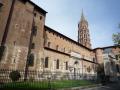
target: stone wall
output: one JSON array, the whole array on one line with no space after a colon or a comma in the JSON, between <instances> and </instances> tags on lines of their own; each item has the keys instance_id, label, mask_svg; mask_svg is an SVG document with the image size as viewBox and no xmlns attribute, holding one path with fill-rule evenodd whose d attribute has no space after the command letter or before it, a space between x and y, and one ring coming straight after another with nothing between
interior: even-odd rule
<instances>
[{"instance_id":1,"label":"stone wall","mask_svg":"<svg viewBox=\"0 0 120 90\"><path fill-rule=\"evenodd\" d=\"M11 8L11 6L12 0L4 0L3 3L3 10L0 14L1 15L0 17L2 21L0 24L1 29L0 29L2 33L0 33L1 38L0 38L2 41L3 34L5 30L5 26L8 21L7 22L7 17L8 17L10 13L12 13L11 16L9 26L7 26L8 28L7 39L6 37L5 47L6 47L3 58L2 58L0 67L6 69L25 69L26 63L27 58L29 49L30 43L31 34L34 26L37 26L37 35L34 37L33 38L31 42L33 43L34 41L35 45L35 49L31 50L31 53L35 53L35 58L34 63L36 64L32 67L29 68L32 69L38 68L37 67L39 57L43 57L43 34L45 19L45 14L43 14L37 9L36 8L32 3L28 2L24 2L21 0L16 0L12 9L13 9L13 12L9 12ZM36 12L36 16L35 14ZM7 10L9 11L6 11Z\"/></svg>"},{"instance_id":2,"label":"stone wall","mask_svg":"<svg viewBox=\"0 0 120 90\"><path fill-rule=\"evenodd\" d=\"M78 69L80 69L76 71L80 73L84 73L87 72L86 75L87 74L89 73L86 71L85 67L86 68L90 67L91 69L91 71L90 70L89 74L91 73L91 75L94 71L92 67L94 62L93 63L93 58L95 58L95 54L92 50L88 49L83 46L80 46L80 44L78 44L73 41L68 39L56 32L49 30L50 29L46 27L45 30L46 31L45 34L46 38L45 36L45 47L49 48L50 49L54 50L54 54L53 52L51 56L51 52L53 51L49 51L48 53L48 49L45 49L45 53L44 56L46 57L50 57L51 61L54 60L58 59L57 58L61 60L61 64L62 63L66 62L67 59L68 62L70 67L70 63L72 67ZM74 56L71 56L72 51L73 52L79 54L77 55L81 57L78 58L77 56L72 57ZM65 61L66 53L69 56ZM78 64L79 65L74 65L74 64L77 60ZM86 59L86 61L82 60L82 58ZM75 70L71 71L74 72L74 71ZM59 55L60 53L60 57ZM87 61L88 60L90 61Z\"/></svg>"}]
</instances>

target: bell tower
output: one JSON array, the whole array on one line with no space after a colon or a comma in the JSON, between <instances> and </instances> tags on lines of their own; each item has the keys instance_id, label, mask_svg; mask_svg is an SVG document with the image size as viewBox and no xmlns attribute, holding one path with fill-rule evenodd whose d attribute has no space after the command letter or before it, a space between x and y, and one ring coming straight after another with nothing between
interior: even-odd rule
<instances>
[{"instance_id":1,"label":"bell tower","mask_svg":"<svg viewBox=\"0 0 120 90\"><path fill-rule=\"evenodd\" d=\"M88 26L88 23L84 16L83 11L82 9L81 19L78 25L78 43L79 43L88 48L91 48L90 37Z\"/></svg>"}]
</instances>

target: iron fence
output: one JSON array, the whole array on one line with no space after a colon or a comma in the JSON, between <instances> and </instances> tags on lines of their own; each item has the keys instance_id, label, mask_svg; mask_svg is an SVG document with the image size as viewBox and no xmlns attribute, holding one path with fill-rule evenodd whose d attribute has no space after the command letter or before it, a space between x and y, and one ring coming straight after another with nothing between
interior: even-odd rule
<instances>
[{"instance_id":1,"label":"iron fence","mask_svg":"<svg viewBox=\"0 0 120 90\"><path fill-rule=\"evenodd\" d=\"M55 88L53 84L50 83L55 83L55 81L62 80L80 80L84 79L91 80L95 80L96 76L91 74L84 74L78 73L62 72L57 72L43 71L45 72L39 71L29 70L27 74L27 81L24 82L24 77L25 71L23 70L16 70L20 73L20 77L18 81L14 82L13 81L10 77L10 73L13 71L16 71L14 70L1 69L0 72L0 88L2 88L7 87L5 88L13 87L13 88L17 87L21 87L21 88L25 86L27 87L29 84L29 87L33 87L31 86L35 85L33 86L37 85L37 87L46 89Z\"/></svg>"}]
</instances>

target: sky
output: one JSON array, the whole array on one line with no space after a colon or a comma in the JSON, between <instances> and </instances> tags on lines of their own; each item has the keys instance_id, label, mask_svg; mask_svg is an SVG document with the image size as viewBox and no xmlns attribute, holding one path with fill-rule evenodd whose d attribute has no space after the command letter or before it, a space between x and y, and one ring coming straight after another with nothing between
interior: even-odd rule
<instances>
[{"instance_id":1,"label":"sky","mask_svg":"<svg viewBox=\"0 0 120 90\"><path fill-rule=\"evenodd\" d=\"M112 40L112 34L115 33L120 32L120 28L119 30L118 25L120 22L120 0L30 0L32 1L42 8L48 12L46 16L46 19L45 24L51 28L59 32L76 41L77 41L78 31L78 24L80 20L82 11L83 8L84 15L87 20L89 24L90 37L92 46L92 48L101 47L111 46L114 44Z\"/></svg>"}]
</instances>

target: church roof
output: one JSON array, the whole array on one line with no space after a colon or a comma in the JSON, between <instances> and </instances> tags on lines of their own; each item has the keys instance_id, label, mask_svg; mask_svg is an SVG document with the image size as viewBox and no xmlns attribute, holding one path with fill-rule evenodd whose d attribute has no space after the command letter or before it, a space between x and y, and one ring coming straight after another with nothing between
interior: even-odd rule
<instances>
[{"instance_id":1,"label":"church roof","mask_svg":"<svg viewBox=\"0 0 120 90\"><path fill-rule=\"evenodd\" d=\"M113 45L115 46L110 46L102 47L98 47L92 50L101 49L111 48L115 48L120 47L120 45Z\"/></svg>"},{"instance_id":2,"label":"church roof","mask_svg":"<svg viewBox=\"0 0 120 90\"><path fill-rule=\"evenodd\" d=\"M64 38L72 42L77 45L82 47L90 51L92 51L92 49L86 47L74 40L60 33L55 30L54 30L51 28L45 25L44 27L47 28L45 30L55 33L58 35L59 35Z\"/></svg>"}]
</instances>

